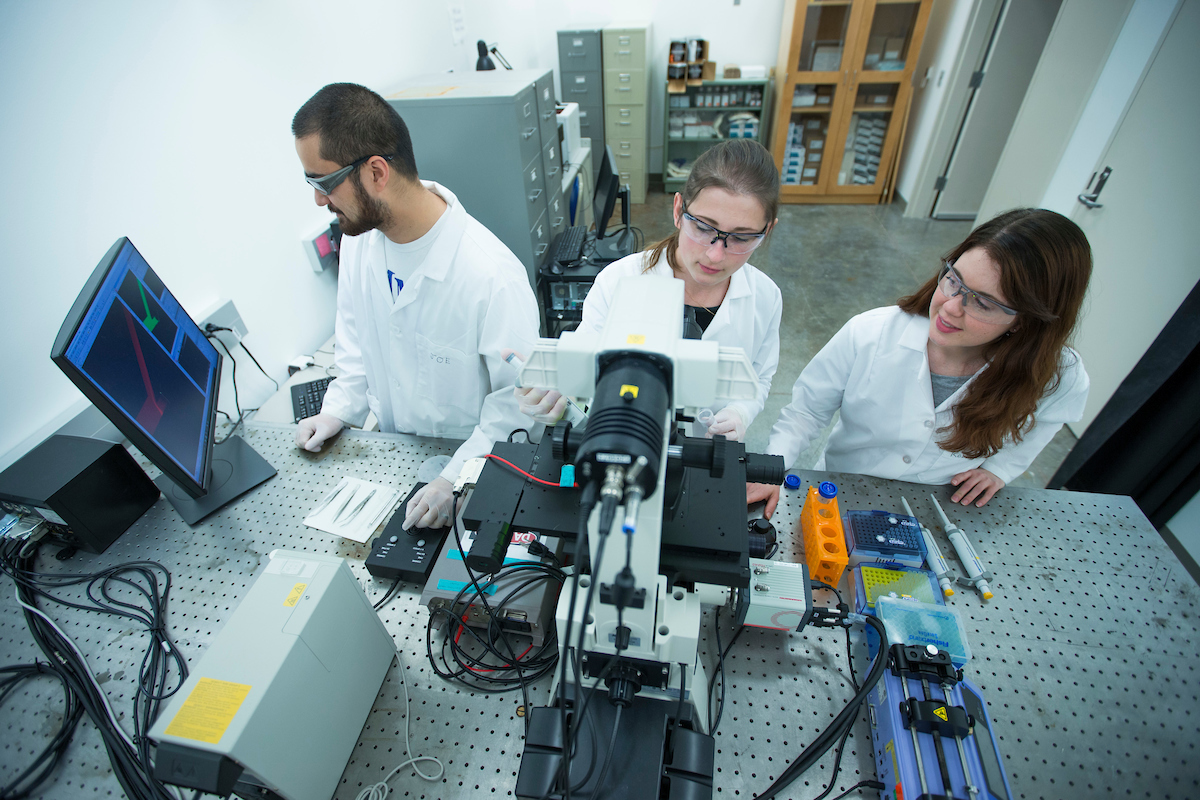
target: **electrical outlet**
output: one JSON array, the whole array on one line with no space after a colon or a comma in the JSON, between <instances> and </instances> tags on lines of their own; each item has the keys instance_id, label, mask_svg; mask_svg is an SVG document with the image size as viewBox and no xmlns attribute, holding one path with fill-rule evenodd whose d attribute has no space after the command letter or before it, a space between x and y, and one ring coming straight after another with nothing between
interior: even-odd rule
<instances>
[{"instance_id":1,"label":"electrical outlet","mask_svg":"<svg viewBox=\"0 0 1200 800\"><path fill-rule=\"evenodd\" d=\"M231 329L228 331L220 330L212 332L230 349L236 345L249 333L232 300L226 301L200 321L199 326L202 332L207 332L207 325Z\"/></svg>"}]
</instances>

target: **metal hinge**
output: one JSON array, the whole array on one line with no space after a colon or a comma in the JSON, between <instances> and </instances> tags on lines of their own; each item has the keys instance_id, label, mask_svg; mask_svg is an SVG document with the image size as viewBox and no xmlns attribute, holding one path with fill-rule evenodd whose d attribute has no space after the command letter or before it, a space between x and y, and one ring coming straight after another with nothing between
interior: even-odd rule
<instances>
[{"instance_id":1,"label":"metal hinge","mask_svg":"<svg viewBox=\"0 0 1200 800\"><path fill-rule=\"evenodd\" d=\"M947 181L947 176L941 176L936 179L934 185L934 191L942 191L946 187Z\"/></svg>"},{"instance_id":2,"label":"metal hinge","mask_svg":"<svg viewBox=\"0 0 1200 800\"><path fill-rule=\"evenodd\" d=\"M972 73L969 84L969 88L979 88L986 73L982 70Z\"/></svg>"}]
</instances>

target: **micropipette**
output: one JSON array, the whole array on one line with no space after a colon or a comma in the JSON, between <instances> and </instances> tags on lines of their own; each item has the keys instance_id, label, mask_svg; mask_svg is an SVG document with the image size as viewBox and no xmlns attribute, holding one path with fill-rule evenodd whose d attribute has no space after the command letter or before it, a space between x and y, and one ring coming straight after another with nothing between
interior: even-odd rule
<instances>
[{"instance_id":1,"label":"micropipette","mask_svg":"<svg viewBox=\"0 0 1200 800\"><path fill-rule=\"evenodd\" d=\"M927 554L926 560L930 569L936 576L945 597L951 597L954 593L949 565L941 553L929 529L920 523L920 530L926 546ZM902 497L902 502L908 515L915 518L911 508L906 498Z\"/></svg>"},{"instance_id":2,"label":"micropipette","mask_svg":"<svg viewBox=\"0 0 1200 800\"><path fill-rule=\"evenodd\" d=\"M949 521L937 499L931 494L930 496L941 519L949 539L955 550L967 574L966 578L960 577L956 580L960 585L972 586L978 590L984 600L992 599L993 595L988 586L988 581L993 580L993 574L983 569L983 563L963 531Z\"/></svg>"}]
</instances>

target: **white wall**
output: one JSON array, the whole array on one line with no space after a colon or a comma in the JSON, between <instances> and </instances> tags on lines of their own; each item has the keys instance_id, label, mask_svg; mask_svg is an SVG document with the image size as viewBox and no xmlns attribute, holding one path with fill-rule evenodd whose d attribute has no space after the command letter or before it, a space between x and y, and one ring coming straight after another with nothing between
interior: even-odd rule
<instances>
[{"instance_id":1,"label":"white wall","mask_svg":"<svg viewBox=\"0 0 1200 800\"><path fill-rule=\"evenodd\" d=\"M8 244L0 284L8 303L2 343L8 384L0 398L0 466L5 466L83 406L82 396L47 358L56 330L91 270L117 237L129 235L187 310L199 316L227 296L235 300L250 331L245 343L277 379L295 354L312 351L332 333L336 276L311 272L298 238L330 218L314 206L294 152L289 121L298 107L326 82L351 81L382 89L406 76L450 69L474 69L476 38L496 42L514 67L557 69L556 30L628 21L653 23L651 84L652 130L661 131L667 42L675 36L707 36L717 63L775 63L784 0L634 2L621 0L603 6L574 0L391 2L385 0L168 3L134 0L119 3L7 0L0 11L0 150L6 183L0 213L0 231ZM258 405L273 389L246 360L238 379L244 405ZM467 28L461 45L452 41L450 6L461 7ZM652 136L651 172L661 168L661 141ZM225 390L220 405L232 413L232 394Z\"/></svg>"},{"instance_id":2,"label":"white wall","mask_svg":"<svg viewBox=\"0 0 1200 800\"><path fill-rule=\"evenodd\" d=\"M951 70L957 60L975 2L971 0L935 0L921 54L917 64L911 112L897 179L897 194L906 199L911 198L926 153L935 135L937 121L950 89ZM932 70L927 81L925 77L928 70Z\"/></svg>"}]
</instances>

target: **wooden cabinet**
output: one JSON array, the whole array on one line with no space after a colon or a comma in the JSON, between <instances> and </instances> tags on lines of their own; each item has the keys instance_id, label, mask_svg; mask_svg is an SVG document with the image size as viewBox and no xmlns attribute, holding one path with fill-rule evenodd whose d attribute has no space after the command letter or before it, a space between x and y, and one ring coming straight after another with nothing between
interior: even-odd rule
<instances>
[{"instance_id":1,"label":"wooden cabinet","mask_svg":"<svg viewBox=\"0 0 1200 800\"><path fill-rule=\"evenodd\" d=\"M933 0L786 0L776 76L779 87L771 149L781 173L781 200L792 203L878 203L889 199L894 188L896 162L903 141L912 92L912 79Z\"/></svg>"},{"instance_id":2,"label":"wooden cabinet","mask_svg":"<svg viewBox=\"0 0 1200 800\"><path fill-rule=\"evenodd\" d=\"M690 166L700 154L718 142L733 138L750 138L764 143L768 136L769 115L773 102L770 79L764 80L715 80L687 86L684 92L667 91L665 104L667 115L664 136L663 178L665 190L669 193L682 190Z\"/></svg>"}]
</instances>

